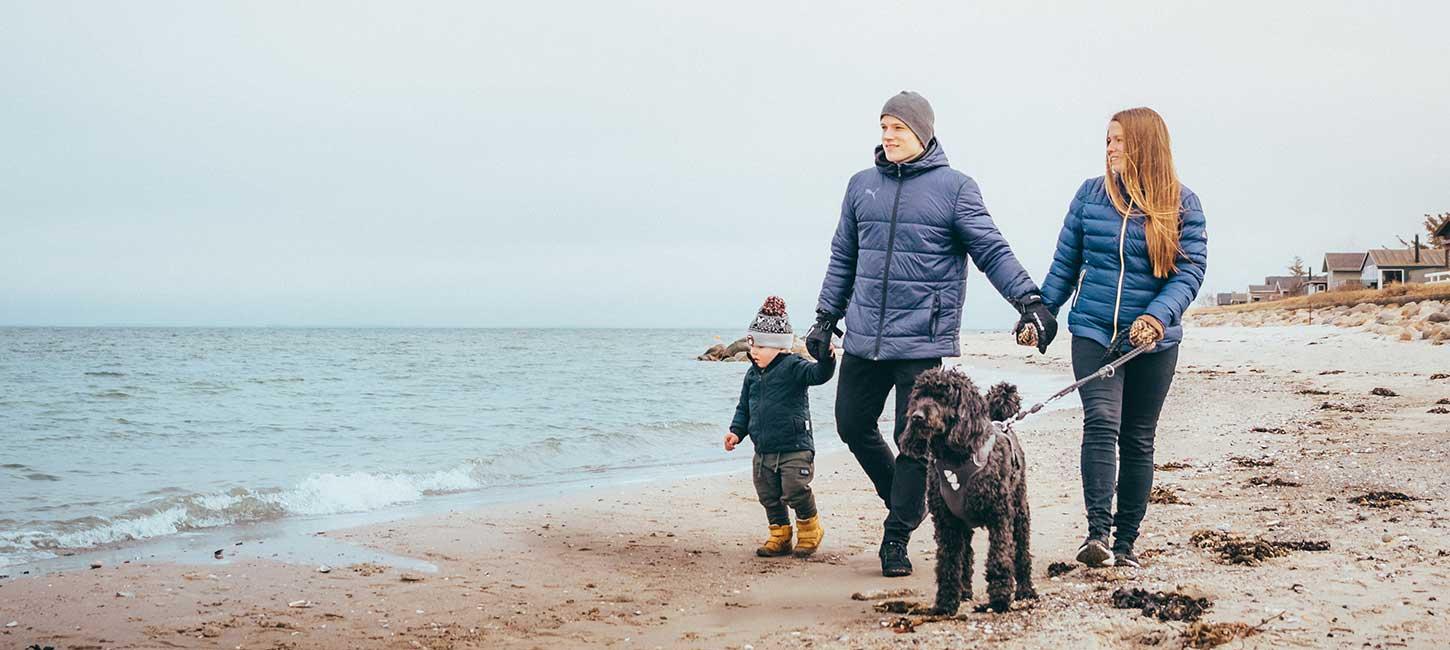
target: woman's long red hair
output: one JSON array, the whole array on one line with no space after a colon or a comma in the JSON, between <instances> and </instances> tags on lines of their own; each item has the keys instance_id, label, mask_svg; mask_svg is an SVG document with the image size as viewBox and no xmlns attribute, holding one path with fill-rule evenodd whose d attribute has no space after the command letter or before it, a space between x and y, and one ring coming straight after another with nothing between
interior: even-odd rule
<instances>
[{"instance_id":1,"label":"woman's long red hair","mask_svg":"<svg viewBox=\"0 0 1450 650\"><path fill-rule=\"evenodd\" d=\"M1112 116L1112 121L1118 122L1122 128L1125 148L1123 171L1118 177L1121 183L1106 182L1109 197L1124 219L1135 213L1146 216L1145 228L1150 260L1155 277L1166 278L1177 270L1176 259L1179 253L1180 184L1173 165L1169 133L1161 115L1149 108L1141 107L1120 111ZM1110 164L1107 160L1107 179L1115 178Z\"/></svg>"}]
</instances>

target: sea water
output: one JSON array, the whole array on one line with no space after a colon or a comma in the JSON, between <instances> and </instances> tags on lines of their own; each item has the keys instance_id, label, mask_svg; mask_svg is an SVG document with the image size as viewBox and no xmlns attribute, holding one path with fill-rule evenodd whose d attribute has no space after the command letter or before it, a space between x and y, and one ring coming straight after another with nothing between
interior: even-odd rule
<instances>
[{"instance_id":1,"label":"sea water","mask_svg":"<svg viewBox=\"0 0 1450 650\"><path fill-rule=\"evenodd\" d=\"M447 495L495 498L528 488L695 475L749 466L749 444L729 455L720 446L733 412L747 364L695 361L723 330L152 328L0 328L0 567L41 560L73 550L208 529L299 517L368 512ZM836 449L833 381L810 391L818 450ZM1025 372L1008 376L998 373L979 381L1006 379L1021 384L1025 402L1048 394L1069 378ZM889 407L880 427L890 432Z\"/></svg>"}]
</instances>

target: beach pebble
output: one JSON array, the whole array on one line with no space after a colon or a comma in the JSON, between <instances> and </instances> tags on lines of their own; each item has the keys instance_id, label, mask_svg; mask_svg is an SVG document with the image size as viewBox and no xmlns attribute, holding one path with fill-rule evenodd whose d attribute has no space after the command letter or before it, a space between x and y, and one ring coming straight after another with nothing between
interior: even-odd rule
<instances>
[{"instance_id":1,"label":"beach pebble","mask_svg":"<svg viewBox=\"0 0 1450 650\"><path fill-rule=\"evenodd\" d=\"M10 628L16 627L18 625L18 621L11 621L5 625L5 627Z\"/></svg>"},{"instance_id":2,"label":"beach pebble","mask_svg":"<svg viewBox=\"0 0 1450 650\"><path fill-rule=\"evenodd\" d=\"M331 572L332 568L326 565L318 566L317 572L326 574Z\"/></svg>"},{"instance_id":3,"label":"beach pebble","mask_svg":"<svg viewBox=\"0 0 1450 650\"><path fill-rule=\"evenodd\" d=\"M314 606L313 602L306 600L296 600L288 603L288 606L294 608L309 608Z\"/></svg>"},{"instance_id":4,"label":"beach pebble","mask_svg":"<svg viewBox=\"0 0 1450 650\"><path fill-rule=\"evenodd\" d=\"M400 578L404 582L420 582L424 580L423 576L413 573L403 573Z\"/></svg>"},{"instance_id":5,"label":"beach pebble","mask_svg":"<svg viewBox=\"0 0 1450 650\"><path fill-rule=\"evenodd\" d=\"M99 569L103 567L103 563L99 561L94 561L90 563L90 569Z\"/></svg>"},{"instance_id":6,"label":"beach pebble","mask_svg":"<svg viewBox=\"0 0 1450 650\"><path fill-rule=\"evenodd\" d=\"M120 598L132 598L136 596L133 592L119 591L115 593L115 597Z\"/></svg>"}]
</instances>

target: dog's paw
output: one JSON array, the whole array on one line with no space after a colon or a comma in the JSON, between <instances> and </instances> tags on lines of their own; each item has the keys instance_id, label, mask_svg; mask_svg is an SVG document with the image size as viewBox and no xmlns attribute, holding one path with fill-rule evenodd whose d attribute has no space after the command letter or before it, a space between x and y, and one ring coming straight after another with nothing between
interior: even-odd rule
<instances>
[{"instance_id":1,"label":"dog's paw","mask_svg":"<svg viewBox=\"0 0 1450 650\"><path fill-rule=\"evenodd\" d=\"M972 609L976 613L985 613L989 612L1004 613L1010 611L1011 605L1011 600L1005 601L991 601L977 605Z\"/></svg>"},{"instance_id":2,"label":"dog's paw","mask_svg":"<svg viewBox=\"0 0 1450 650\"><path fill-rule=\"evenodd\" d=\"M948 605L942 604L938 604L923 612L923 614L938 616L953 616L959 611L960 603Z\"/></svg>"}]
</instances>

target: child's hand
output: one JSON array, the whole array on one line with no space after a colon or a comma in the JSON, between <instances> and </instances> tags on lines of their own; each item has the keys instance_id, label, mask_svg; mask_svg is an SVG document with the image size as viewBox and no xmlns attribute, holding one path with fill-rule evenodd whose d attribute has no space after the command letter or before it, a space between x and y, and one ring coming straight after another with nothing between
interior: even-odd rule
<instances>
[{"instance_id":1,"label":"child's hand","mask_svg":"<svg viewBox=\"0 0 1450 650\"><path fill-rule=\"evenodd\" d=\"M830 354L833 358L838 356L837 353L838 348L835 345L833 341L829 347Z\"/></svg>"},{"instance_id":2,"label":"child's hand","mask_svg":"<svg viewBox=\"0 0 1450 650\"><path fill-rule=\"evenodd\" d=\"M733 433L727 433L724 438L724 449L728 452L733 451L735 447L740 443L740 437Z\"/></svg>"}]
</instances>

